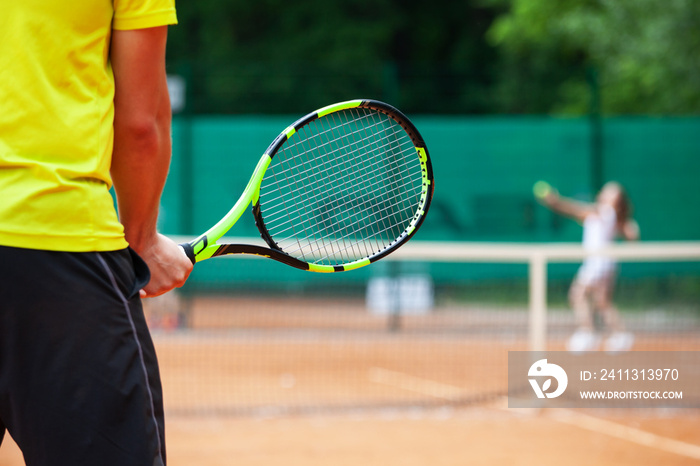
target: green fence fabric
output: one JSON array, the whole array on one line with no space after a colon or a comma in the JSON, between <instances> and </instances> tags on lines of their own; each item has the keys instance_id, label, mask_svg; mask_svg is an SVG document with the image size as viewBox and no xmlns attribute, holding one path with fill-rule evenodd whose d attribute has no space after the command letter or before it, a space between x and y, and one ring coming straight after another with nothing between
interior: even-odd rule
<instances>
[{"instance_id":1,"label":"green fence fabric","mask_svg":"<svg viewBox=\"0 0 700 466\"><path fill-rule=\"evenodd\" d=\"M584 200L593 199L593 138L591 121L585 118L416 116L412 119L426 140L432 159L436 183L434 199L429 216L417 236L418 240L475 241L580 241L582 228L573 221L556 216L535 202L532 195L532 184L538 180L546 180L565 195ZM627 188L645 241L700 240L700 118L667 118L617 117L602 120L602 175L604 180L617 180ZM278 133L299 116L180 116L173 121L173 159L171 171L162 200L161 230L168 234L193 236L204 231L227 212L243 190L260 156ZM292 270L270 260L210 260L198 266L193 280L203 284L213 278L252 284L260 281L286 283L308 283L312 274ZM230 233L235 236L258 236L252 218L245 214ZM373 271L353 272L359 283ZM472 275L489 275L487 266ZM525 273L518 267L513 267L513 274Z\"/></svg>"}]
</instances>

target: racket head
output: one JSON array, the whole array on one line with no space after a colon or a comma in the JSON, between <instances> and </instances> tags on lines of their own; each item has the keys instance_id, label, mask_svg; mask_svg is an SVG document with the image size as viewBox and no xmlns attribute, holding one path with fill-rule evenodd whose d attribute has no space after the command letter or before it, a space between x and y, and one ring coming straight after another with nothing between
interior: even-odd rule
<instances>
[{"instance_id":1,"label":"racket head","mask_svg":"<svg viewBox=\"0 0 700 466\"><path fill-rule=\"evenodd\" d=\"M262 238L275 253L287 256L285 262L300 268L318 272L334 272L350 270L367 265L388 255L412 238L423 222L430 206L434 190L433 172L427 147L418 130L403 113L388 104L373 100L354 100L325 107L298 120L275 139L266 152L270 160L253 201L253 213Z\"/></svg>"}]
</instances>

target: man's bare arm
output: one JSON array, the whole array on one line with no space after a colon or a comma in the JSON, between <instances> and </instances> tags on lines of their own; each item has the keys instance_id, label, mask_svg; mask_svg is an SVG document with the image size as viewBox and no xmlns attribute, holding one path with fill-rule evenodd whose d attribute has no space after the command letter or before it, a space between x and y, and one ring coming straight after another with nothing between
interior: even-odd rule
<instances>
[{"instance_id":1,"label":"man's bare arm","mask_svg":"<svg viewBox=\"0 0 700 466\"><path fill-rule=\"evenodd\" d=\"M171 115L165 71L165 51L167 36L167 26L125 31L113 31L110 55L115 78L114 150L112 159L111 172L117 196L120 220L124 226L126 238L132 248L142 256L151 269L151 280L141 294L145 296L156 296L183 284L192 268L191 263L175 243L158 233L156 226L161 195L168 172L171 154L171 138L170 131Z\"/></svg>"}]
</instances>

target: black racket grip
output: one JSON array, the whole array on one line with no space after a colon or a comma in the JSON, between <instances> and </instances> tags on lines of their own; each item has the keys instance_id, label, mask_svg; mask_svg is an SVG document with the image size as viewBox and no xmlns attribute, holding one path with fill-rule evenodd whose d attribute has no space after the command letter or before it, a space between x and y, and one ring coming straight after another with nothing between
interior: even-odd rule
<instances>
[{"instance_id":1,"label":"black racket grip","mask_svg":"<svg viewBox=\"0 0 700 466\"><path fill-rule=\"evenodd\" d=\"M194 250L192 245L188 243L181 243L183 244L179 244L179 245L183 250L187 257L189 258L193 265L196 263L195 255Z\"/></svg>"}]
</instances>

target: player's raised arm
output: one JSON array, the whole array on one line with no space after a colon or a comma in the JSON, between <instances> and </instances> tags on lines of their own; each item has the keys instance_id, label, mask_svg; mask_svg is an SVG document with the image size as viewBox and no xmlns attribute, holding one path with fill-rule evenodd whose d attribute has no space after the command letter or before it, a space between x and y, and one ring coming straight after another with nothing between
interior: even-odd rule
<instances>
[{"instance_id":1,"label":"player's raised arm","mask_svg":"<svg viewBox=\"0 0 700 466\"><path fill-rule=\"evenodd\" d=\"M595 204L587 203L560 196L557 190L553 188L543 181L538 181L533 188L536 199L542 204L554 211L560 214L581 222L590 214L595 212Z\"/></svg>"},{"instance_id":2,"label":"player's raised arm","mask_svg":"<svg viewBox=\"0 0 700 466\"><path fill-rule=\"evenodd\" d=\"M111 58L115 81L114 147L111 168L111 172L117 196L120 219L125 229L125 236L131 247L143 257L151 271L151 279L143 295L155 296L183 284L192 268L190 262L175 243L157 233L156 225L161 194L167 177L171 154L171 113L165 71L165 51L167 36L167 26L123 31L114 30L111 45Z\"/></svg>"}]
</instances>

